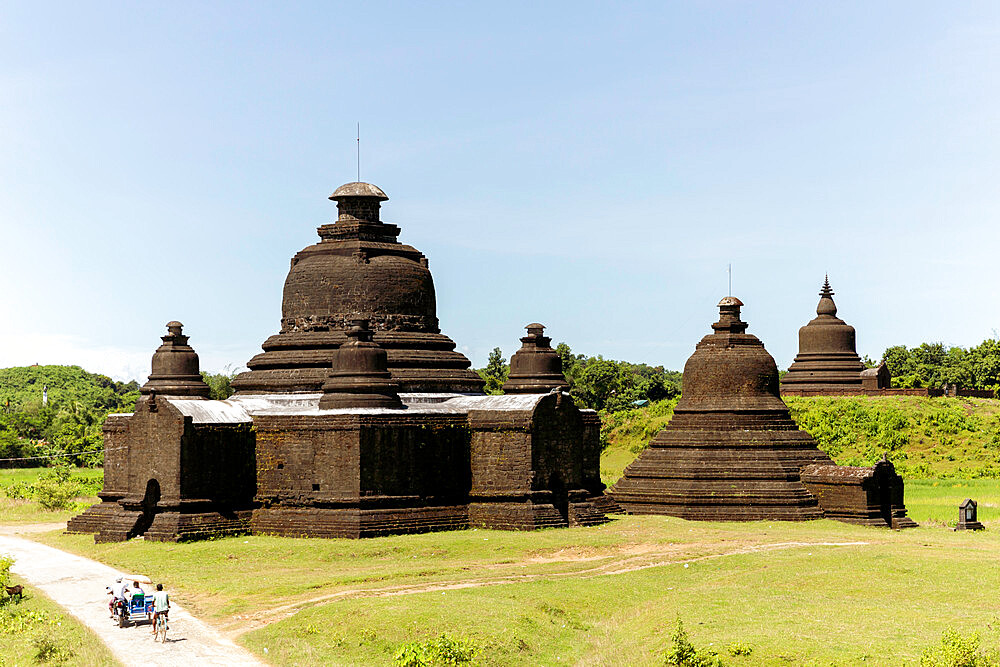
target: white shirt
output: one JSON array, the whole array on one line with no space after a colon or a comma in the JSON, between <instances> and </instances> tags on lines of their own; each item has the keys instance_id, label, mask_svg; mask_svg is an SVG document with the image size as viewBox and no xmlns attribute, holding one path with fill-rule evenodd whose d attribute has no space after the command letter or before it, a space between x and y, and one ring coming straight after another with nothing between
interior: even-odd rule
<instances>
[{"instance_id":1,"label":"white shirt","mask_svg":"<svg viewBox=\"0 0 1000 667\"><path fill-rule=\"evenodd\" d=\"M113 586L112 590L115 598L124 598L124 591L127 586L127 583L123 581L124 582L116 582Z\"/></svg>"}]
</instances>

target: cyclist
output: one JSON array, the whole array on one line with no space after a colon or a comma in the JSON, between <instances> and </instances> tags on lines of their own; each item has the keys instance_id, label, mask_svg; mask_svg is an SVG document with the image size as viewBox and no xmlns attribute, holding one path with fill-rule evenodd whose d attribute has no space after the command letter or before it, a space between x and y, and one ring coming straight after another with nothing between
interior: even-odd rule
<instances>
[{"instance_id":1,"label":"cyclist","mask_svg":"<svg viewBox=\"0 0 1000 667\"><path fill-rule=\"evenodd\" d=\"M153 629L152 634L156 635L156 628L157 620L160 614L164 615L165 622L169 618L168 614L169 610L169 596L163 589L162 582L156 585L156 591L152 594L154 607L153 622Z\"/></svg>"}]
</instances>

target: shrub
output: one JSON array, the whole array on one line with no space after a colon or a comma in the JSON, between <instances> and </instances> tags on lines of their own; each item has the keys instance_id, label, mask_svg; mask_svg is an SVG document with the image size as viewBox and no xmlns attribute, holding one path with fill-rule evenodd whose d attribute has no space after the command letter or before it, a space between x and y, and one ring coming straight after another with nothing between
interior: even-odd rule
<instances>
[{"instance_id":1,"label":"shrub","mask_svg":"<svg viewBox=\"0 0 1000 667\"><path fill-rule=\"evenodd\" d=\"M8 498L18 500L30 500L33 496L33 487L28 483L24 481L20 481L14 482L4 487L4 493Z\"/></svg>"},{"instance_id":2,"label":"shrub","mask_svg":"<svg viewBox=\"0 0 1000 667\"><path fill-rule=\"evenodd\" d=\"M697 649L690 640L678 617L676 630L671 638L672 645L667 651L664 657L664 664L670 667L721 667L725 664L715 651L708 649Z\"/></svg>"},{"instance_id":3,"label":"shrub","mask_svg":"<svg viewBox=\"0 0 1000 667\"><path fill-rule=\"evenodd\" d=\"M10 569L16 560L12 557L7 555L0 555L0 585L9 585Z\"/></svg>"},{"instance_id":4,"label":"shrub","mask_svg":"<svg viewBox=\"0 0 1000 667\"><path fill-rule=\"evenodd\" d=\"M994 652L984 652L980 650L980 636L977 632L964 636L953 628L949 628L943 632L939 646L926 648L921 655L920 663L921 667L994 667L1000 664L1000 657Z\"/></svg>"},{"instance_id":5,"label":"shrub","mask_svg":"<svg viewBox=\"0 0 1000 667\"><path fill-rule=\"evenodd\" d=\"M750 656L753 652L753 648L749 645L745 643L737 641L730 644L727 650L731 656Z\"/></svg>"},{"instance_id":6,"label":"shrub","mask_svg":"<svg viewBox=\"0 0 1000 667\"><path fill-rule=\"evenodd\" d=\"M77 480L72 479L69 467L64 465L54 467L40 474L39 478L34 485L34 495L37 501L47 510L67 509L73 507L73 500L79 493L80 489Z\"/></svg>"},{"instance_id":7,"label":"shrub","mask_svg":"<svg viewBox=\"0 0 1000 667\"><path fill-rule=\"evenodd\" d=\"M48 636L43 634L40 634L33 638L32 644L35 649L34 661L41 663L60 663L64 662L74 655L73 651L67 647L64 647Z\"/></svg>"},{"instance_id":8,"label":"shrub","mask_svg":"<svg viewBox=\"0 0 1000 667\"><path fill-rule=\"evenodd\" d=\"M470 640L461 638L454 638L446 634L442 634L437 637L423 642L411 642L404 644L394 656L394 664L398 667L429 667L437 665L458 665L471 664L480 651L480 647Z\"/></svg>"}]
</instances>

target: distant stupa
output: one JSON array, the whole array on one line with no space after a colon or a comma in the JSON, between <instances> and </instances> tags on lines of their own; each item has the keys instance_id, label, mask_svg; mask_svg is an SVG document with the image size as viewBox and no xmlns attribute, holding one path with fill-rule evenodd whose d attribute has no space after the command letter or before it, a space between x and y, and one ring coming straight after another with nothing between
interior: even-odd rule
<instances>
[{"instance_id":1,"label":"distant stupa","mask_svg":"<svg viewBox=\"0 0 1000 667\"><path fill-rule=\"evenodd\" d=\"M730 296L719 301L720 320L712 325L714 332L704 337L684 367L683 392L669 424L651 441L647 449L625 469L623 477L608 492L629 513L671 515L687 519L710 520L808 520L824 516L815 498L800 481L800 469L807 464L833 464L808 433L799 430L779 396L778 371L775 362L757 337L746 333L747 323L740 320L741 300Z\"/></svg>"},{"instance_id":2,"label":"distant stupa","mask_svg":"<svg viewBox=\"0 0 1000 667\"><path fill-rule=\"evenodd\" d=\"M826 277L820 293L820 300L817 309L817 317L799 329L799 352L781 381L781 389L790 393L806 392L813 393L827 390L860 389L862 384L861 373L865 368L856 351L856 340L855 329L837 317L837 308L832 298L834 294Z\"/></svg>"}]
</instances>

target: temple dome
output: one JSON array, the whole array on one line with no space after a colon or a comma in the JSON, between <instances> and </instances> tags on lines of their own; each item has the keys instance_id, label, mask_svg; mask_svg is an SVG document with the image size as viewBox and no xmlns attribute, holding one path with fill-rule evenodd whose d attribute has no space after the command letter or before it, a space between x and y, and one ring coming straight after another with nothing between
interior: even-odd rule
<instances>
[{"instance_id":1,"label":"temple dome","mask_svg":"<svg viewBox=\"0 0 1000 667\"><path fill-rule=\"evenodd\" d=\"M350 255L316 252L303 254L293 264L285 281L282 304L282 331L301 331L320 326L325 328L331 326L344 327L349 320L366 318L374 328L437 329L435 293L433 280L427 267L415 259L393 255L377 255L363 259Z\"/></svg>"},{"instance_id":2,"label":"temple dome","mask_svg":"<svg viewBox=\"0 0 1000 667\"><path fill-rule=\"evenodd\" d=\"M746 333L747 323L740 320L741 301L734 297L725 297L719 304L720 320L712 325L714 333L706 336L697 345L694 353L685 364L683 375L683 393L677 407L683 410L756 409L785 409L779 397L778 369L774 360L757 337Z\"/></svg>"},{"instance_id":3,"label":"temple dome","mask_svg":"<svg viewBox=\"0 0 1000 667\"><path fill-rule=\"evenodd\" d=\"M379 187L368 183L356 182L341 185L329 198L337 202L338 220L316 228L321 240L294 255L283 289L281 331L263 343L263 351L248 362L249 372L239 375L232 384L239 393L318 392L327 379L334 352L346 339L350 321L367 320L377 342L387 353L389 370L403 392L481 392L483 384L466 357L454 350L455 343L440 333L436 311L435 288L426 257L414 247L398 242L400 227L380 220L380 204L389 198Z\"/></svg>"},{"instance_id":4,"label":"temple dome","mask_svg":"<svg viewBox=\"0 0 1000 667\"><path fill-rule=\"evenodd\" d=\"M799 352L781 382L783 391L797 391L816 392L846 388L853 389L860 388L861 382L860 372L865 368L856 351L856 330L837 317L837 307L832 298L834 293L826 277L820 293L815 318L799 329Z\"/></svg>"}]
</instances>

